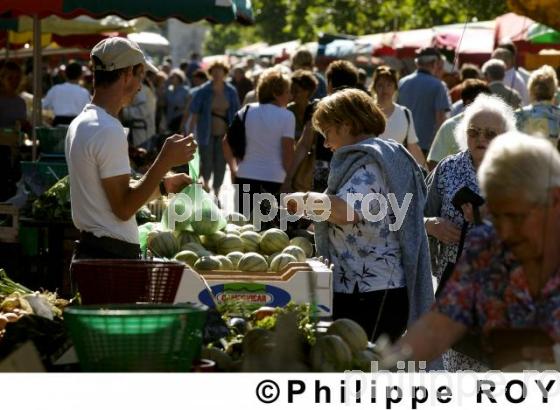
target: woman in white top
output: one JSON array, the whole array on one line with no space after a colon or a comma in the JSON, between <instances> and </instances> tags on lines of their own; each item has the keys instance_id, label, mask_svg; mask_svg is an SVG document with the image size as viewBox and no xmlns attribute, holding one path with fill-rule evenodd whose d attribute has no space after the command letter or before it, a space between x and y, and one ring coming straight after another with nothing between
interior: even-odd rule
<instances>
[{"instance_id":1,"label":"woman in white top","mask_svg":"<svg viewBox=\"0 0 560 410\"><path fill-rule=\"evenodd\" d=\"M291 99L291 81L277 69L272 68L267 70L260 76L257 88L258 103L253 103L249 105L245 120L245 133L246 137L245 154L241 160L235 158L226 139L224 139L224 154L231 171L233 183L238 185L239 211L249 216L252 212L252 198L254 194L269 193L277 195L286 176L286 171L290 168L293 157L294 149L295 117L293 113L285 108ZM247 205L244 201L245 197L244 192L245 185L249 187L250 199ZM245 107L237 114L244 116Z\"/></svg>"},{"instance_id":2,"label":"woman in white top","mask_svg":"<svg viewBox=\"0 0 560 410\"><path fill-rule=\"evenodd\" d=\"M394 103L393 99L394 95L398 88L398 79L395 71L387 66L379 66L375 71L371 91L377 98L377 104L387 119L385 131L379 137L387 140L392 139L404 145L420 166L426 167L426 160L419 146L412 115L410 111L405 107Z\"/></svg>"}]
</instances>

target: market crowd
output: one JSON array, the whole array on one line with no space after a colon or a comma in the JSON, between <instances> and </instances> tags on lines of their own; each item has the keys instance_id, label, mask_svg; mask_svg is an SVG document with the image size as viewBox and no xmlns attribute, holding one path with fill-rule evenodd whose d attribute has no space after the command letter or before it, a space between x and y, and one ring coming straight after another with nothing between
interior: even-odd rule
<instances>
[{"instance_id":1,"label":"market crowd","mask_svg":"<svg viewBox=\"0 0 560 410\"><path fill-rule=\"evenodd\" d=\"M368 72L345 60L332 61L323 73L317 69L312 52L301 48L290 59L273 65L269 59L246 58L232 67L221 60L204 67L198 54L174 68L170 60L154 68L132 44L118 41L92 50L93 66L66 65L63 80L46 91L42 107L51 111L51 125L69 125L67 153L70 171L74 223L84 232L82 254L90 256L100 245L134 256L137 242L137 228L131 218L139 207L160 191L175 192L191 181L184 166L198 150L203 188L218 195L228 166L234 183L249 185L251 193L292 193L285 205L291 210L292 200L331 199L332 211L328 221L314 224L303 219L292 228L313 231L317 252L333 263L334 318L347 317L359 322L373 340L386 333L395 344L394 350L450 370L484 370L488 366L473 335L487 335L499 329L538 328L553 342L560 342L560 237L560 157L557 150L560 127L557 72L547 64L531 72L516 66L517 52L513 43L501 44L481 67L464 63L457 79L444 70L446 59L435 47L417 50L412 71L406 74L388 65L379 65ZM21 95L22 70L16 63L4 63L0 68L0 127L27 126L26 95ZM403 226L396 232L388 228L396 217L390 208L382 221L367 221L358 203L349 204L347 194L393 193L401 204L408 192L414 195ZM131 169L144 175L136 189L128 189ZM242 117L243 141L230 127L236 116ZM107 237L115 241L97 245L94 237ZM96 147L99 163L92 162L90 147ZM433 275L440 286L434 298Z\"/></svg>"}]
</instances>

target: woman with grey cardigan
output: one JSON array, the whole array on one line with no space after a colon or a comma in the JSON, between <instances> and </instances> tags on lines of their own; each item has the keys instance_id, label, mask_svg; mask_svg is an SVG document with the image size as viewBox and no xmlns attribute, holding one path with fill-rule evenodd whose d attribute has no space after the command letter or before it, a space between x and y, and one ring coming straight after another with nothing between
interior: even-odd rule
<instances>
[{"instance_id":1,"label":"woman with grey cardigan","mask_svg":"<svg viewBox=\"0 0 560 410\"><path fill-rule=\"evenodd\" d=\"M327 97L320 102L313 117L313 124L325 137L325 146L334 152L326 193L296 193L286 196L285 201L289 213L301 213L300 204L325 204L321 210L313 212L309 209L303 213L315 222L315 238L318 253L334 263L334 285L333 318L347 317L358 322L374 341L382 334L386 334L393 340L399 338L410 324L429 309L434 300L427 239L423 224L423 212L426 196L422 173L412 156L398 143L375 138L384 131L385 119L371 97L358 90L346 89ZM439 368L439 362L434 362L430 368Z\"/></svg>"}]
</instances>

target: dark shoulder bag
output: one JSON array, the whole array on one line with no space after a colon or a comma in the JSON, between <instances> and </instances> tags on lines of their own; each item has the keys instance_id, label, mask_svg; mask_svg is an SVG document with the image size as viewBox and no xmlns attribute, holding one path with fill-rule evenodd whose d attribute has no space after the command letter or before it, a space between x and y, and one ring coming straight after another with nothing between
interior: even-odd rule
<instances>
[{"instance_id":1,"label":"dark shoulder bag","mask_svg":"<svg viewBox=\"0 0 560 410\"><path fill-rule=\"evenodd\" d=\"M246 139L245 122L248 110L249 110L249 105L246 105L244 109L236 113L232 121L227 130L226 139L230 147L235 158L240 161L243 160L245 154L246 148Z\"/></svg>"},{"instance_id":2,"label":"dark shoulder bag","mask_svg":"<svg viewBox=\"0 0 560 410\"><path fill-rule=\"evenodd\" d=\"M405 107L403 107L407 122L407 129L405 139L403 143L404 147L407 148L408 148L408 144L410 127L411 122L410 115L411 115L409 110Z\"/></svg>"}]
</instances>

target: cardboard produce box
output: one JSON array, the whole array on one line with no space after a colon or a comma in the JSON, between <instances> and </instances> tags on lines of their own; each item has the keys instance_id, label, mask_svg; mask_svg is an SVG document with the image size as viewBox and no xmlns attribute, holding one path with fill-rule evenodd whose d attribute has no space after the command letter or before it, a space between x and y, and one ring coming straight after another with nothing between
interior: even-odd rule
<instances>
[{"instance_id":1,"label":"cardboard produce box","mask_svg":"<svg viewBox=\"0 0 560 410\"><path fill-rule=\"evenodd\" d=\"M214 306L214 297L218 303L232 301L247 303L257 308L261 306L282 307L292 301L298 303L314 303L317 308L317 314L321 317L327 317L332 315L332 270L318 260L310 259L304 263L292 263L280 272L207 271L197 272L187 266L184 271L176 296L175 303L191 302ZM209 287L213 295L208 291Z\"/></svg>"}]
</instances>

